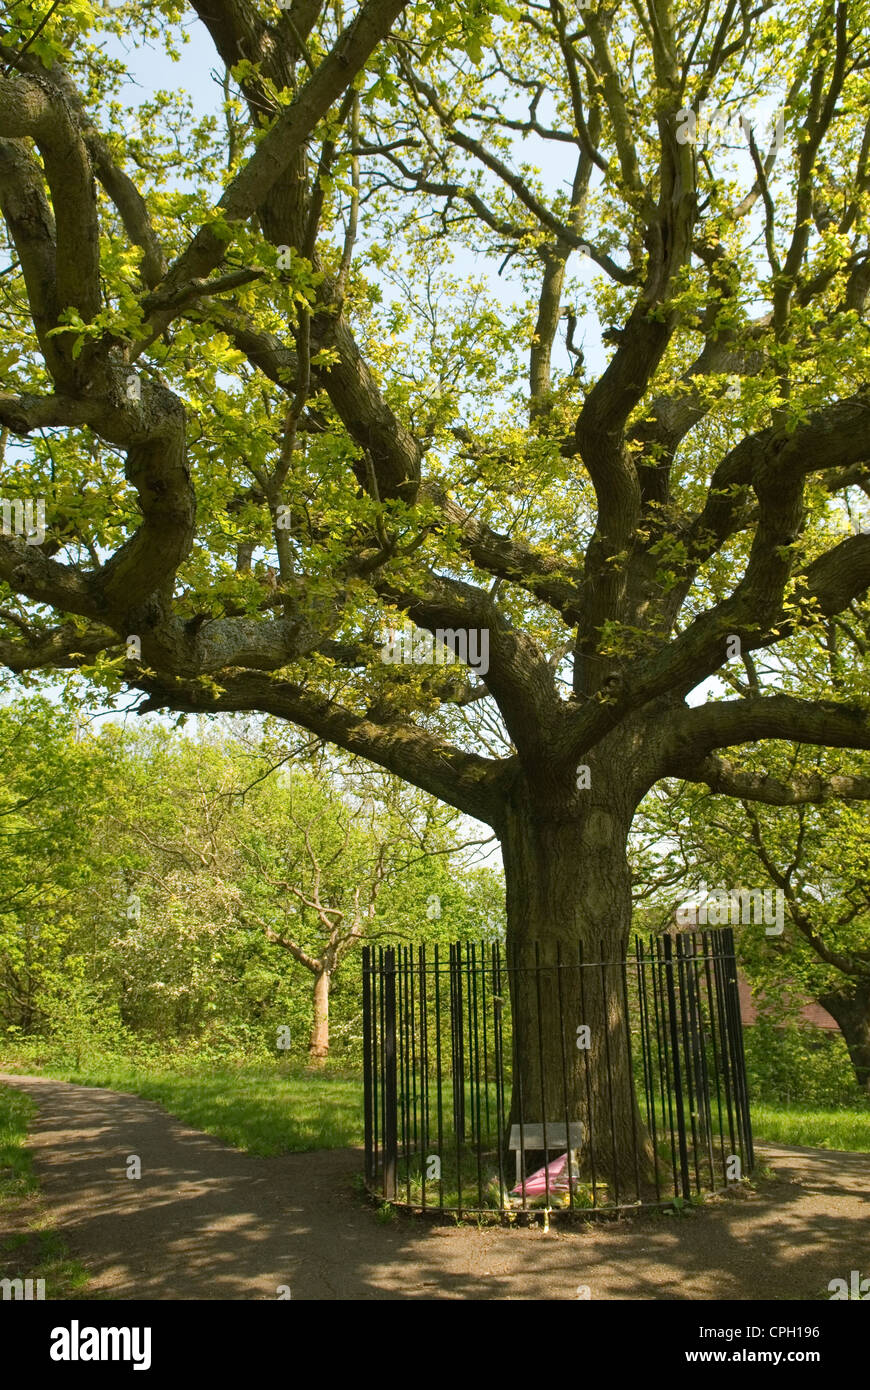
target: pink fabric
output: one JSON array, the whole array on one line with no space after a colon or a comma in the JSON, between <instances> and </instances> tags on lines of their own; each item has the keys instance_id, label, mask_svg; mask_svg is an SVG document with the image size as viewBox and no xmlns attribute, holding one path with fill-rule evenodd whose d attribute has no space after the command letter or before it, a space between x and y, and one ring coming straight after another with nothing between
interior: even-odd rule
<instances>
[{"instance_id":1,"label":"pink fabric","mask_svg":"<svg viewBox=\"0 0 870 1390\"><path fill-rule=\"evenodd\" d=\"M547 1189L546 1175L549 1174L549 1193L569 1192L568 1154L565 1153L545 1167L538 1170L512 1190L512 1195L521 1195L524 1187L526 1196L546 1195ZM574 1183L576 1187L577 1179L575 1165L574 1174Z\"/></svg>"}]
</instances>

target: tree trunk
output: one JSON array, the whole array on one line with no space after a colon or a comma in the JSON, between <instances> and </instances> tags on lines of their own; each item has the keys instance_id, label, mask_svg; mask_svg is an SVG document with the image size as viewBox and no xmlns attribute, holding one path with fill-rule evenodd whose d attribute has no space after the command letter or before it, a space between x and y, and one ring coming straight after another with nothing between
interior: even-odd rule
<instances>
[{"instance_id":1,"label":"tree trunk","mask_svg":"<svg viewBox=\"0 0 870 1390\"><path fill-rule=\"evenodd\" d=\"M320 969L315 974L313 993L313 1020L309 1044L309 1057L311 1065L322 1066L328 1056L329 1050L329 998L331 975L328 969Z\"/></svg>"},{"instance_id":2,"label":"tree trunk","mask_svg":"<svg viewBox=\"0 0 870 1390\"><path fill-rule=\"evenodd\" d=\"M836 1020L849 1052L858 1085L864 1092L870 1095L870 979L858 979L852 988L846 988L819 997L819 1002Z\"/></svg>"},{"instance_id":3,"label":"tree trunk","mask_svg":"<svg viewBox=\"0 0 870 1390\"><path fill-rule=\"evenodd\" d=\"M588 790L578 794L588 800L578 814L555 816L512 805L501 831L506 877L507 939L513 1026L513 1082L510 1124L582 1122L582 1163L610 1188L607 1200L632 1201L648 1194L653 1156L651 1144L637 1105L630 1061L623 968L631 928L631 888L626 846L632 811L617 804L609 808ZM538 1155L526 1154L526 1172Z\"/></svg>"}]
</instances>

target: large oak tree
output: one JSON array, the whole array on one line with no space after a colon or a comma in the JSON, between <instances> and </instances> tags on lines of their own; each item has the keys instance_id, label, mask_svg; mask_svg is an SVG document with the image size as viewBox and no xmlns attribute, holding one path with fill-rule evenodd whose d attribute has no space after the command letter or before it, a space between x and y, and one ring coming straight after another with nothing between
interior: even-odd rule
<instances>
[{"instance_id":1,"label":"large oak tree","mask_svg":"<svg viewBox=\"0 0 870 1390\"><path fill-rule=\"evenodd\" d=\"M8 6L0 51L0 203L11 259L0 280L4 336L0 422L11 439L2 485L9 497L46 497L48 534L0 538L4 662L13 672L73 670L141 694L140 710L266 711L370 760L495 828L504 850L510 940L619 959L627 944L631 904L625 845L636 806L657 779L676 776L743 799L781 803L870 793L866 777L770 779L727 752L758 739L868 749L868 702L747 689L726 700L686 701L734 655L802 640L867 594L870 534L848 532L844 510L870 481L868 4L722 0L672 7L667 0L430 4L367 0L355 11L304 0L279 8L246 0L141 1L104 10L82 1L41 21L28 4ZM105 33L172 38L193 17L208 31L224 88L220 122L194 118L177 99L125 110ZM487 670L382 662L384 635L405 620L423 632L486 630ZM637 1120L622 1047L609 1095L598 1060L622 1024L617 979L582 1019L593 1031L592 1109L612 1105L619 1149ZM558 1011L544 1009L544 1078L535 1048L520 1060L529 1102L563 1114ZM534 999L515 997L521 1028L534 1025ZM579 1059L571 1103L584 1113Z\"/></svg>"}]
</instances>

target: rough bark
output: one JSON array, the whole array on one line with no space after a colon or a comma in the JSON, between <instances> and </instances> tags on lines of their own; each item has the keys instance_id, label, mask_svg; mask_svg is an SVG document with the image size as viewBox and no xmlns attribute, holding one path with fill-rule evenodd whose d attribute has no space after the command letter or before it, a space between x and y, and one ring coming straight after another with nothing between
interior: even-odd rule
<instances>
[{"instance_id":1,"label":"rough bark","mask_svg":"<svg viewBox=\"0 0 870 1390\"><path fill-rule=\"evenodd\" d=\"M500 829L506 876L507 938L513 1025L513 1081L510 1122L583 1123L583 1163L625 1200L635 1200L647 1190L654 1155L637 1103L630 1062L625 987L622 966L629 943L632 903L626 840L631 819L630 798L617 778L598 777L593 763L591 787L562 800L554 794L527 799L525 789L511 800ZM588 1027L589 1048L578 1046L582 1025ZM528 1171L538 1155L526 1155Z\"/></svg>"},{"instance_id":2,"label":"rough bark","mask_svg":"<svg viewBox=\"0 0 870 1390\"><path fill-rule=\"evenodd\" d=\"M870 1096L870 979L860 979L851 986L819 996L819 1002L836 1020L848 1049L858 1086Z\"/></svg>"}]
</instances>

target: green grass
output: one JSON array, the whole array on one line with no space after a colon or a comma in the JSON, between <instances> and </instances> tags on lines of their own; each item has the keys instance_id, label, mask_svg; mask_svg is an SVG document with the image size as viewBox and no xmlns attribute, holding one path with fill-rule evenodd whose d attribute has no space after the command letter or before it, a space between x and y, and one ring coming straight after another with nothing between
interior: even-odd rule
<instances>
[{"instance_id":1,"label":"green grass","mask_svg":"<svg viewBox=\"0 0 870 1390\"><path fill-rule=\"evenodd\" d=\"M37 1186L30 1156L24 1145L28 1124L36 1111L36 1106L27 1095L5 1086L0 1086L0 1210L8 1209L8 1204L35 1191Z\"/></svg>"},{"instance_id":2,"label":"green grass","mask_svg":"<svg viewBox=\"0 0 870 1390\"><path fill-rule=\"evenodd\" d=\"M756 1141L847 1151L870 1152L870 1109L813 1109L767 1104L752 1104L751 1111L753 1136Z\"/></svg>"},{"instance_id":3,"label":"green grass","mask_svg":"<svg viewBox=\"0 0 870 1390\"><path fill-rule=\"evenodd\" d=\"M30 1097L0 1084L0 1222L5 1228L17 1223L22 1228L0 1243L0 1277L14 1279L44 1279L46 1299L61 1299L82 1296L88 1277L82 1266L70 1257L62 1238L53 1228L39 1201L38 1186L30 1154L25 1146L27 1128L36 1108Z\"/></svg>"},{"instance_id":4,"label":"green grass","mask_svg":"<svg viewBox=\"0 0 870 1390\"><path fill-rule=\"evenodd\" d=\"M320 1073L284 1062L248 1064L204 1062L198 1066L174 1064L171 1055L145 1067L121 1058L88 1061L78 1069L56 1063L30 1069L78 1083L131 1092L155 1101L183 1122L212 1134L239 1149L266 1157L283 1153L363 1144L363 1100L361 1075L328 1068ZM870 1152L870 1108L801 1108L767 1102L752 1104L753 1132L756 1140L847 1151ZM450 1087L444 1093L445 1114L450 1112ZM20 1106L28 1104L25 1097L15 1095ZM476 1196L476 1169L472 1177Z\"/></svg>"},{"instance_id":5,"label":"green grass","mask_svg":"<svg viewBox=\"0 0 870 1390\"><path fill-rule=\"evenodd\" d=\"M158 1103L184 1123L211 1134L233 1146L256 1155L273 1156L289 1152L360 1145L364 1142L362 1078L328 1071L318 1073L282 1064L219 1066L210 1063L199 1068L174 1070L168 1065L146 1071L118 1060L104 1064L90 1063L78 1070L48 1065L42 1072L75 1083L131 1092Z\"/></svg>"}]
</instances>

